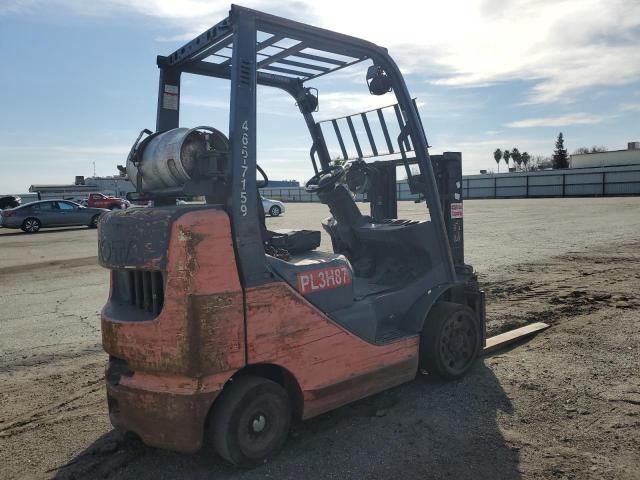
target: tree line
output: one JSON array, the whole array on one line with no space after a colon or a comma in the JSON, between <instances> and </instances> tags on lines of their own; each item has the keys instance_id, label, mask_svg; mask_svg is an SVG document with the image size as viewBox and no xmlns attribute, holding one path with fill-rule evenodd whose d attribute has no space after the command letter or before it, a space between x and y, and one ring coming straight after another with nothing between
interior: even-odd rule
<instances>
[{"instance_id":1,"label":"tree line","mask_svg":"<svg viewBox=\"0 0 640 480\"><path fill-rule=\"evenodd\" d=\"M509 169L510 160L513 160L513 165L516 170L529 171L547 169L560 169L569 167L569 156L567 150L564 145L564 137L562 132L559 133L555 143L555 148L551 157L546 157L539 155L532 157L527 151L520 153L518 148L509 149L502 150L498 148L493 152L494 159L498 167L498 174L500 170L500 163L503 159ZM589 154L609 151L605 146L595 145L591 147L581 147L575 150L572 154Z\"/></svg>"},{"instance_id":2,"label":"tree line","mask_svg":"<svg viewBox=\"0 0 640 480\"><path fill-rule=\"evenodd\" d=\"M514 148L511 150L506 149L502 150L498 148L494 152L494 159L498 166L498 173L500 170L500 161L503 159L509 169L509 164L511 159L515 168L527 170L531 157L529 153L525 151L521 153L518 148Z\"/></svg>"}]
</instances>

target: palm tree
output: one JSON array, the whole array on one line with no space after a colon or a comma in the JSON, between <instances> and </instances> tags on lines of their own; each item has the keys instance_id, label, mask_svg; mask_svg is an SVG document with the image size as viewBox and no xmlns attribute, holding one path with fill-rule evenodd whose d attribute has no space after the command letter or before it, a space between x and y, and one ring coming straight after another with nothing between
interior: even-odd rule
<instances>
[{"instance_id":1,"label":"palm tree","mask_svg":"<svg viewBox=\"0 0 640 480\"><path fill-rule=\"evenodd\" d=\"M497 164L498 168L498 174L499 172L499 168L500 162L502 158L502 152L499 148L494 151L494 158Z\"/></svg>"},{"instance_id":2,"label":"palm tree","mask_svg":"<svg viewBox=\"0 0 640 480\"><path fill-rule=\"evenodd\" d=\"M518 148L513 148L511 152L511 159L512 157L514 164L514 168L516 165L520 166L522 161L521 158L521 153L520 153Z\"/></svg>"},{"instance_id":3,"label":"palm tree","mask_svg":"<svg viewBox=\"0 0 640 480\"><path fill-rule=\"evenodd\" d=\"M507 170L509 167L509 165L510 151L505 149L503 152L503 158L505 162L507 165Z\"/></svg>"},{"instance_id":4,"label":"palm tree","mask_svg":"<svg viewBox=\"0 0 640 480\"><path fill-rule=\"evenodd\" d=\"M527 169L527 166L530 159L530 156L527 151L523 152L521 156L523 164L524 164L525 170Z\"/></svg>"}]
</instances>

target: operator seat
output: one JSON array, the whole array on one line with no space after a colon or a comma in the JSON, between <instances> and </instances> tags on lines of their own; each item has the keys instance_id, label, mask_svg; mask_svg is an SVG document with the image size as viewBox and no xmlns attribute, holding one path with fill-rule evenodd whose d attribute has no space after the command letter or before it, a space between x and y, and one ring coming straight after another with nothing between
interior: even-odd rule
<instances>
[{"instance_id":1,"label":"operator seat","mask_svg":"<svg viewBox=\"0 0 640 480\"><path fill-rule=\"evenodd\" d=\"M266 225L266 219L264 207L261 198L259 188L257 194L257 212L259 219L262 242L265 247L270 247L277 252L285 254L293 254L311 251L320 246L321 240L321 236L320 231L314 230L297 230L285 229L269 230Z\"/></svg>"}]
</instances>

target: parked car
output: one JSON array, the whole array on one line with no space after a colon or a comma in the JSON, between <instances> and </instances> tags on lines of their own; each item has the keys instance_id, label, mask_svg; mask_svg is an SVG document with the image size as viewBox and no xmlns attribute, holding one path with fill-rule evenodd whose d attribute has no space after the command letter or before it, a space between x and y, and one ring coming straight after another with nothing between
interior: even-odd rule
<instances>
[{"instance_id":1,"label":"parked car","mask_svg":"<svg viewBox=\"0 0 640 480\"><path fill-rule=\"evenodd\" d=\"M268 199L261 196L262 205L265 212L265 215L268 214L273 217L277 217L282 214L285 210L284 204L278 200ZM194 205L203 204L206 202L203 200L195 200L177 199L176 204L179 205Z\"/></svg>"},{"instance_id":2,"label":"parked car","mask_svg":"<svg viewBox=\"0 0 640 480\"><path fill-rule=\"evenodd\" d=\"M0 210L3 210L9 208L13 208L18 207L21 203L21 198L19 197L13 196L9 195L11 196L6 196L0 197Z\"/></svg>"},{"instance_id":3,"label":"parked car","mask_svg":"<svg viewBox=\"0 0 640 480\"><path fill-rule=\"evenodd\" d=\"M111 210L128 208L129 202L126 200L118 197L105 195L101 193L92 193L88 195L87 203L86 207L99 208L103 208Z\"/></svg>"},{"instance_id":4,"label":"parked car","mask_svg":"<svg viewBox=\"0 0 640 480\"><path fill-rule=\"evenodd\" d=\"M15 208L0 211L0 226L7 228L19 228L28 233L37 233L41 228L85 225L91 228L97 227L100 216L110 211L106 209L84 207L74 202L63 200L46 200L29 203Z\"/></svg>"},{"instance_id":5,"label":"parked car","mask_svg":"<svg viewBox=\"0 0 640 480\"><path fill-rule=\"evenodd\" d=\"M286 211L283 203L277 200L270 199L264 198L266 197L261 197L262 202L265 213L267 213L273 217L277 217Z\"/></svg>"}]
</instances>

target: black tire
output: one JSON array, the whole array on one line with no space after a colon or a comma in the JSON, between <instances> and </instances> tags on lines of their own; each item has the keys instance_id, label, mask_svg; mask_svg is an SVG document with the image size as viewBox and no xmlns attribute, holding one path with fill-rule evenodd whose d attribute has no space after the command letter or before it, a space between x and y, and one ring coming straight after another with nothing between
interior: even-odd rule
<instances>
[{"instance_id":1,"label":"black tire","mask_svg":"<svg viewBox=\"0 0 640 480\"><path fill-rule=\"evenodd\" d=\"M432 308L428 315L421 335L420 352L420 362L422 368L447 380L452 380L462 377L471 368L479 353L480 345L480 331L478 319L474 311L470 308L460 304L448 302L438 302Z\"/></svg>"},{"instance_id":2,"label":"black tire","mask_svg":"<svg viewBox=\"0 0 640 480\"><path fill-rule=\"evenodd\" d=\"M97 228L100 217L100 214L97 214L93 216L89 225L89 228Z\"/></svg>"},{"instance_id":3,"label":"black tire","mask_svg":"<svg viewBox=\"0 0 640 480\"><path fill-rule=\"evenodd\" d=\"M29 233L36 233L40 230L41 226L41 222L36 218L32 217L27 217L23 222L21 226L21 228L24 232Z\"/></svg>"},{"instance_id":4,"label":"black tire","mask_svg":"<svg viewBox=\"0 0 640 480\"><path fill-rule=\"evenodd\" d=\"M270 216L274 217L278 217L281 213L282 210L281 209L278 205L273 205L269 210L269 212Z\"/></svg>"},{"instance_id":5,"label":"black tire","mask_svg":"<svg viewBox=\"0 0 640 480\"><path fill-rule=\"evenodd\" d=\"M224 389L215 403L208 420L206 444L208 448L213 448L218 455L232 464L246 468L256 466L273 457L283 446L287 438L291 422L292 412L288 394L279 384L261 377L248 376L236 379Z\"/></svg>"}]
</instances>

